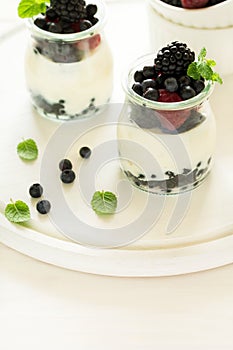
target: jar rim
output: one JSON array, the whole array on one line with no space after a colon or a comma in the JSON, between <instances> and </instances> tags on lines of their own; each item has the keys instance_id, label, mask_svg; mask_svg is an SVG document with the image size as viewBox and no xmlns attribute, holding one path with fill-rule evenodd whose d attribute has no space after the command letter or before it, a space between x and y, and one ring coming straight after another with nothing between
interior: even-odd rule
<instances>
[{"instance_id":1,"label":"jar rim","mask_svg":"<svg viewBox=\"0 0 233 350\"><path fill-rule=\"evenodd\" d=\"M105 25L106 21L106 6L102 0L95 0L95 4L97 5L97 13L99 21L94 25L88 29L84 31L67 34L54 33L44 30L40 28L34 24L34 19L36 18L28 18L27 21L27 27L32 31L36 33L42 38L50 40L59 41L65 41L70 42L85 39L92 36L97 32L99 32L101 28Z\"/></svg>"},{"instance_id":2,"label":"jar rim","mask_svg":"<svg viewBox=\"0 0 233 350\"><path fill-rule=\"evenodd\" d=\"M141 56L132 62L128 67L123 76L122 83L123 88L126 94L130 101L134 102L142 106L157 110L178 110L191 108L201 103L209 97L213 91L214 87L214 83L211 81L206 81L204 89L198 94L192 98L185 100L177 102L161 102L149 100L141 96L135 92L132 88L133 80L133 76L136 70L142 69L144 65L152 65L154 61L156 54L154 53L151 53Z\"/></svg>"}]
</instances>

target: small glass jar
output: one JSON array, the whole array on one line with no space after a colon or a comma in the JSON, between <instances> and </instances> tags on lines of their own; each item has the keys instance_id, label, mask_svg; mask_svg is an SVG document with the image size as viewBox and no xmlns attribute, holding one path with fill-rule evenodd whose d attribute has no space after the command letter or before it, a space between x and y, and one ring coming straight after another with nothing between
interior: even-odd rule
<instances>
[{"instance_id":1,"label":"small glass jar","mask_svg":"<svg viewBox=\"0 0 233 350\"><path fill-rule=\"evenodd\" d=\"M69 34L62 34L52 33L41 29L35 25L33 19L28 19L28 26L30 33L30 40L26 50L25 63L25 74L27 86L31 95L32 102L39 114L50 119L63 120L71 120L91 116L99 111L109 100L112 94L113 82L113 65L112 54L104 33L104 28L106 16L105 7L101 1L96 2L98 9L96 16L99 20L95 25L85 31Z\"/></svg>"},{"instance_id":2,"label":"small glass jar","mask_svg":"<svg viewBox=\"0 0 233 350\"><path fill-rule=\"evenodd\" d=\"M118 146L122 169L132 184L142 190L158 194L176 194L191 190L201 184L209 173L212 166L216 139L216 123L208 99L213 90L213 83L207 82L203 91L191 99L178 102L166 103L148 100L135 93L132 88L134 81L134 72L148 66L153 62L154 54L142 57L135 62L123 82L123 86L126 94L126 99L119 118L118 127Z\"/></svg>"}]
</instances>

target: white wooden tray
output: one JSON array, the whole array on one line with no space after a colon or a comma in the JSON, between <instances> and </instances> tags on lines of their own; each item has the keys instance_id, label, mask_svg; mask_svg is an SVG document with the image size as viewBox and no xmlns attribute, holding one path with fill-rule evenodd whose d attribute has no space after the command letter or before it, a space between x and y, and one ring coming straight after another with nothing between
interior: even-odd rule
<instances>
[{"instance_id":1,"label":"white wooden tray","mask_svg":"<svg viewBox=\"0 0 233 350\"><path fill-rule=\"evenodd\" d=\"M76 153L80 146L88 143L94 151L100 149L103 144L114 145L117 114L108 116L108 110L97 119L102 126L96 126L92 120L84 121L87 133L80 132L80 124L76 122L76 129L63 126L40 117L32 110L24 83L23 70L23 56L25 41L19 43L23 36L19 34L0 44L1 62L0 72L4 82L0 87L1 99L1 136L0 140L1 170L0 180L1 188L0 241L10 247L39 260L66 268L91 273L119 276L166 276L194 272L217 267L233 262L233 193L232 178L233 172L232 141L233 120L232 116L233 104L231 93L233 86L233 77L225 78L224 87L217 87L211 100L217 121L218 133L217 155L213 171L205 183L195 190L178 216L179 220L171 221L173 211L177 206L177 197L148 197L146 193L131 188L123 179L114 148L109 147L109 161L104 160L95 173L85 173L88 169L92 169L90 164L81 162ZM98 189L107 189L128 194L128 202L121 202L119 213L109 219L103 219L96 216L89 206L90 192L94 187ZM23 200L29 204L32 212L32 219L29 225L15 225L8 222L2 213L10 198ZM35 211L35 202L29 198L28 189L32 183L42 181L44 186L44 197L51 200L53 208L50 216L42 217ZM29 137L36 140L40 151L39 157L34 163L26 163L20 160L16 153L17 142ZM59 181L58 161L64 156L71 158L78 173L78 179L73 186L64 187ZM56 220L64 216L64 208L68 208L78 218L77 225L72 226L72 241L63 228L59 231ZM144 230L138 233L128 229L127 239L119 238L123 226L134 222L142 216ZM110 240L105 246L98 233L114 232ZM89 226L90 237L83 235L83 225ZM85 183L82 174L89 174ZM114 245L122 248L105 248ZM145 210L149 201L149 211ZM155 210L151 210L153 202ZM116 110L121 107L118 103ZM130 240L135 242L128 244Z\"/></svg>"}]
</instances>

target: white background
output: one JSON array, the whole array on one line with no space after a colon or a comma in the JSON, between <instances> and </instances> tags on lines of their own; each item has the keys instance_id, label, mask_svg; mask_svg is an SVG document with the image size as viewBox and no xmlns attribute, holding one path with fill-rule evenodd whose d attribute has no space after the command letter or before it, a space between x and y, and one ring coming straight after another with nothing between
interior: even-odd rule
<instances>
[{"instance_id":1,"label":"white background","mask_svg":"<svg viewBox=\"0 0 233 350\"><path fill-rule=\"evenodd\" d=\"M92 350L145 350L149 349L168 350L233 350L233 265L195 274L164 278L114 278L91 275L65 270L39 262L12 250L0 244L0 348L4 350L40 350L61 350L65 349ZM114 54L119 58L115 66L116 74L115 96L122 97L119 82L119 75L122 67L146 49L148 42L146 17L143 1L130 1L121 1L121 8L116 1L109 5L109 36ZM5 39L4 35L21 24L16 15L17 0L4 1L0 0L1 9L0 16L0 42ZM145 34L142 42L142 30ZM3 83L6 77L0 77ZM124 51L128 47L127 56Z\"/></svg>"}]
</instances>

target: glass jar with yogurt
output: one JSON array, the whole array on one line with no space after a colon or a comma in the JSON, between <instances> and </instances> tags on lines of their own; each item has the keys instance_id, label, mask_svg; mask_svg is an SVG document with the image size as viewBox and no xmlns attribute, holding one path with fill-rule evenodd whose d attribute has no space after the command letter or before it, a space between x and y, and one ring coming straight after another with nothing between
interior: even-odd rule
<instances>
[{"instance_id":1,"label":"glass jar with yogurt","mask_svg":"<svg viewBox=\"0 0 233 350\"><path fill-rule=\"evenodd\" d=\"M96 2L98 10L96 15L98 22L91 27L83 31L67 34L60 34L47 31L40 28L34 24L34 19L28 19L28 27L30 34L30 38L25 57L25 73L27 86L34 106L40 115L55 120L72 120L94 115L108 102L111 96L113 84L113 62L111 50L105 36L104 31L106 16L105 7L101 1Z\"/></svg>"},{"instance_id":2,"label":"glass jar with yogurt","mask_svg":"<svg viewBox=\"0 0 233 350\"><path fill-rule=\"evenodd\" d=\"M154 55L146 55L135 62L123 82L123 86L126 96L124 105L119 118L118 129L118 146L121 166L129 181L135 186L142 190L158 194L178 194L192 189L200 185L210 172L212 165L216 139L216 128L215 119L208 100L213 90L213 83L207 81L203 90L197 95L190 99L177 102L161 102L149 100L137 94L132 88L135 72L145 66L149 66L153 60Z\"/></svg>"}]
</instances>

